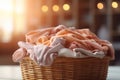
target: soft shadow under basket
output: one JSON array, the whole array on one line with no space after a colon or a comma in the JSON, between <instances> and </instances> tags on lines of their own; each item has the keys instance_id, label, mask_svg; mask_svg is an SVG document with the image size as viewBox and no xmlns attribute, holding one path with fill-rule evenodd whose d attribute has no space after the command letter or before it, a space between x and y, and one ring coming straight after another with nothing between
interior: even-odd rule
<instances>
[{"instance_id":1,"label":"soft shadow under basket","mask_svg":"<svg viewBox=\"0 0 120 80\"><path fill-rule=\"evenodd\" d=\"M51 66L40 66L38 65L32 60L28 57L25 57L20 63L21 67L22 75L23 80L106 80L107 76L108 68L110 60L110 58L108 57L104 57L103 59L91 57L87 58L74 58L58 57L56 58Z\"/></svg>"}]
</instances>

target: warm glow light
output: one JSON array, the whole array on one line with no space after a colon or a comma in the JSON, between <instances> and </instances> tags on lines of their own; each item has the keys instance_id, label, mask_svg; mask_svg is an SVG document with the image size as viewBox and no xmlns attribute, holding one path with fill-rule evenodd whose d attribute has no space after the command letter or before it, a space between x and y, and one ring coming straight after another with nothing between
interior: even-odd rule
<instances>
[{"instance_id":1,"label":"warm glow light","mask_svg":"<svg viewBox=\"0 0 120 80\"><path fill-rule=\"evenodd\" d=\"M104 7L103 3L98 3L97 6L98 9L103 9Z\"/></svg>"},{"instance_id":2,"label":"warm glow light","mask_svg":"<svg viewBox=\"0 0 120 80\"><path fill-rule=\"evenodd\" d=\"M3 10L1 11L11 12L13 9L13 5L12 7L13 3L11 0L0 0L0 11Z\"/></svg>"},{"instance_id":3,"label":"warm glow light","mask_svg":"<svg viewBox=\"0 0 120 80\"><path fill-rule=\"evenodd\" d=\"M23 5L25 5L23 0L16 0L16 4L17 4L15 8L16 13L19 14L23 13L25 8L25 6Z\"/></svg>"},{"instance_id":4,"label":"warm glow light","mask_svg":"<svg viewBox=\"0 0 120 80\"><path fill-rule=\"evenodd\" d=\"M67 11L70 10L70 5L68 4L64 4L63 6L63 10Z\"/></svg>"},{"instance_id":5,"label":"warm glow light","mask_svg":"<svg viewBox=\"0 0 120 80\"><path fill-rule=\"evenodd\" d=\"M1 30L0 35L0 40L3 42L9 42L11 39L13 30L13 26L12 21L13 23L12 19L13 9L13 1L11 0L0 0L0 32Z\"/></svg>"},{"instance_id":6,"label":"warm glow light","mask_svg":"<svg viewBox=\"0 0 120 80\"><path fill-rule=\"evenodd\" d=\"M59 6L58 5L54 5L52 8L54 12L60 11L59 10Z\"/></svg>"},{"instance_id":7,"label":"warm glow light","mask_svg":"<svg viewBox=\"0 0 120 80\"><path fill-rule=\"evenodd\" d=\"M43 5L41 9L42 9L43 12L47 12L48 10L48 6L44 5Z\"/></svg>"},{"instance_id":8,"label":"warm glow light","mask_svg":"<svg viewBox=\"0 0 120 80\"><path fill-rule=\"evenodd\" d=\"M25 26L25 15L26 17L25 12L25 3L24 5L25 1L23 0L0 0L0 41L5 42L9 42L12 38L13 34L18 35L16 34L21 34L24 30L25 32L26 27Z\"/></svg>"},{"instance_id":9,"label":"warm glow light","mask_svg":"<svg viewBox=\"0 0 120 80\"><path fill-rule=\"evenodd\" d=\"M16 1L15 5L16 3L15 9L14 13L15 12L14 16L15 18L14 27L15 25L14 30L14 34L17 35L24 33L26 29L26 28L25 24L26 26L25 21L26 17L25 12L25 1L23 0L16 0Z\"/></svg>"},{"instance_id":10,"label":"warm glow light","mask_svg":"<svg viewBox=\"0 0 120 80\"><path fill-rule=\"evenodd\" d=\"M112 7L114 8L118 8L118 3L116 2L112 2Z\"/></svg>"},{"instance_id":11,"label":"warm glow light","mask_svg":"<svg viewBox=\"0 0 120 80\"><path fill-rule=\"evenodd\" d=\"M3 33L2 40L4 42L9 42L10 41L12 36L11 37L13 29L13 28L11 24L11 21L6 21L5 24L2 25L4 26L2 30L3 30L3 31L2 35Z\"/></svg>"}]
</instances>

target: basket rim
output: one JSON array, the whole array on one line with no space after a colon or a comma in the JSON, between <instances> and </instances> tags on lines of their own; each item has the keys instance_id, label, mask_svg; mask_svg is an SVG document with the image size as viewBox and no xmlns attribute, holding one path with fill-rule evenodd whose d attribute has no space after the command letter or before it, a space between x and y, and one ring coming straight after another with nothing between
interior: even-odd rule
<instances>
[{"instance_id":1,"label":"basket rim","mask_svg":"<svg viewBox=\"0 0 120 80\"><path fill-rule=\"evenodd\" d=\"M51 66L55 63L57 63L61 62L59 63L64 62L71 62L72 60L72 62L76 61L80 62L79 61L83 62L94 61L95 61L95 62L99 60L104 61L104 60L107 61L105 60L110 61L111 59L111 58L107 56L103 58L92 57L80 58L64 57L57 57L55 58L50 66ZM31 60L34 61L35 64L40 65L38 63L33 60L28 56L24 57L22 61L21 60L20 64L24 63L24 60L29 60L27 61ZM41 64L41 66L42 66L42 65Z\"/></svg>"}]
</instances>

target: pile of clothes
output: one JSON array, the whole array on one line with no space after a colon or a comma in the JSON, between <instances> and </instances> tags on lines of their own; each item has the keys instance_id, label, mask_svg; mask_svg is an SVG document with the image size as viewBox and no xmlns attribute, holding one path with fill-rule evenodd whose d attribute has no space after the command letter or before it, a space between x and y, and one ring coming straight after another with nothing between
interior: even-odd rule
<instances>
[{"instance_id":1,"label":"pile of clothes","mask_svg":"<svg viewBox=\"0 0 120 80\"><path fill-rule=\"evenodd\" d=\"M112 44L108 41L99 39L97 36L88 29L77 29L73 27L67 27L63 25L58 25L60 26L46 28L38 29L30 32L25 35L26 39L26 41L19 41L18 43L19 49L18 49L13 53L12 57L14 62L20 62L24 57L28 56L33 60L40 65L45 65L43 66L51 65L55 58L60 56L67 57L80 58L93 57L102 58L106 56L111 57L111 59L114 59L114 50Z\"/></svg>"}]
</instances>

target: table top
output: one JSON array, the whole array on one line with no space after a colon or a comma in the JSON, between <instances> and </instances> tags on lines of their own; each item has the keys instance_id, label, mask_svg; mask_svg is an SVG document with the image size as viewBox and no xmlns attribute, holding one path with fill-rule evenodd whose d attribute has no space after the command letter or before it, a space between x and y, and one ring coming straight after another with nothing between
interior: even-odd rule
<instances>
[{"instance_id":1,"label":"table top","mask_svg":"<svg viewBox=\"0 0 120 80\"><path fill-rule=\"evenodd\" d=\"M16 65L12 66L14 65L1 65L0 68L0 80L22 80L21 72L20 67L21 66ZM120 66L109 66L108 73L107 80L120 80L120 74L119 76L120 72Z\"/></svg>"}]
</instances>

